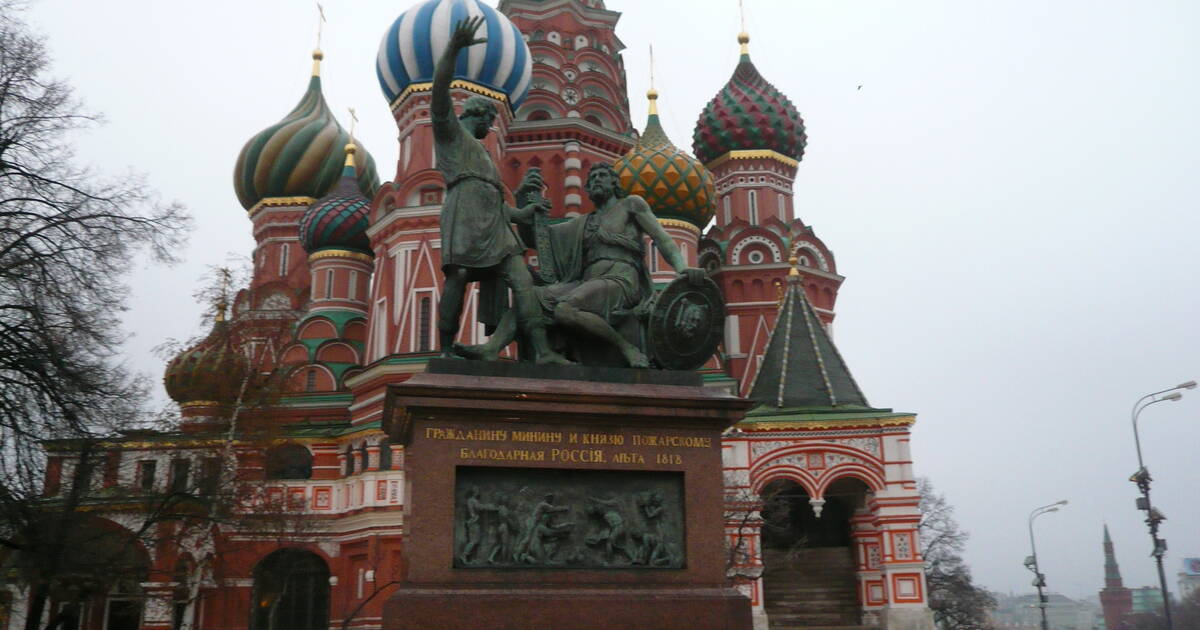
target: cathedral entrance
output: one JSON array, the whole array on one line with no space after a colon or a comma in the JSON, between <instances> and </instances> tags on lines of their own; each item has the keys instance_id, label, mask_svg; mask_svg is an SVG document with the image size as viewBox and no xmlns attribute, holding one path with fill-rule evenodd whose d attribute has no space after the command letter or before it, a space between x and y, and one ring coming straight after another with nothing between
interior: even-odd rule
<instances>
[{"instance_id":1,"label":"cathedral entrance","mask_svg":"<svg viewBox=\"0 0 1200 630\"><path fill-rule=\"evenodd\" d=\"M313 553L302 549L286 548L274 552L259 562L254 571L254 605L250 627L254 630L327 630L329 623L329 570L325 560Z\"/></svg>"},{"instance_id":2,"label":"cathedral entrance","mask_svg":"<svg viewBox=\"0 0 1200 630\"><path fill-rule=\"evenodd\" d=\"M833 482L823 495L824 503L813 506L809 493L799 484L789 479L777 479L767 484L761 494L764 607L773 630L822 626L856 626L860 624L861 608L858 593L855 561L851 544L851 517L864 507L867 488L861 481L846 478Z\"/></svg>"}]
</instances>

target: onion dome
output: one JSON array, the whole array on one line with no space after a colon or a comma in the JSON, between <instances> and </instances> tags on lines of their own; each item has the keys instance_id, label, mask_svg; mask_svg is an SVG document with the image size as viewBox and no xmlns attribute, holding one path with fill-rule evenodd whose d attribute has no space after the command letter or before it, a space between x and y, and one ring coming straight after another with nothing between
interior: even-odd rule
<instances>
[{"instance_id":1,"label":"onion dome","mask_svg":"<svg viewBox=\"0 0 1200 630\"><path fill-rule=\"evenodd\" d=\"M703 110L694 132L693 150L698 159L707 164L732 151L755 150L770 150L796 161L802 159L806 141L804 123L798 111L788 98L762 77L750 59L748 49L749 35L743 32L737 38L743 49L740 60L732 77Z\"/></svg>"},{"instance_id":2,"label":"onion dome","mask_svg":"<svg viewBox=\"0 0 1200 630\"><path fill-rule=\"evenodd\" d=\"M314 63L313 74L306 92L294 109L279 122L263 130L250 139L242 149L235 166L234 183L237 195L244 208L249 209L265 198L294 197L320 198L338 181L342 168L342 149L350 140L350 136L335 119L323 96L318 64L324 55L318 50L313 53ZM379 184L373 158L363 149L357 171L358 188L365 196L372 197Z\"/></svg>"},{"instance_id":3,"label":"onion dome","mask_svg":"<svg viewBox=\"0 0 1200 630\"><path fill-rule=\"evenodd\" d=\"M368 214L370 201L362 194L356 181L355 158L356 146L352 143L345 146L346 157L341 178L330 192L312 205L302 218L300 225L300 236L304 249L311 254L323 249L335 249L350 250L370 255L372 253L366 231L369 226Z\"/></svg>"},{"instance_id":4,"label":"onion dome","mask_svg":"<svg viewBox=\"0 0 1200 630\"><path fill-rule=\"evenodd\" d=\"M508 102L514 112L529 93L532 76L532 58L522 34L505 15L478 0L427 0L401 14L385 33L378 52L376 68L380 86L389 104L394 104L411 90L429 89L433 80L435 65L444 52L455 26L462 20L483 15L485 23L476 36L486 38L488 42L469 47L457 60L455 79L466 82L462 87Z\"/></svg>"},{"instance_id":5,"label":"onion dome","mask_svg":"<svg viewBox=\"0 0 1200 630\"><path fill-rule=\"evenodd\" d=\"M172 399L182 405L202 403L222 405L230 405L236 402L249 368L247 360L234 344L231 331L225 317L225 304L221 303L212 329L208 336L196 345L180 353L167 366L164 377L165 390Z\"/></svg>"},{"instance_id":6,"label":"onion dome","mask_svg":"<svg viewBox=\"0 0 1200 630\"><path fill-rule=\"evenodd\" d=\"M643 196L658 218L683 220L703 229L714 216L715 185L712 175L700 162L672 144L661 125L656 104L658 93L652 88L647 95L650 101L648 123L636 145L624 156L615 162L614 167L622 187L627 193Z\"/></svg>"}]
</instances>

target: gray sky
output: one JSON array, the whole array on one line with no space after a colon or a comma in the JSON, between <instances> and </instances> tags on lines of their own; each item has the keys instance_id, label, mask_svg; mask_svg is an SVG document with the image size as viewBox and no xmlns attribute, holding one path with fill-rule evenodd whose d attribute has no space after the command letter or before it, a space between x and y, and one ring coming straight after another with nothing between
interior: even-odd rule
<instances>
[{"instance_id":1,"label":"gray sky","mask_svg":"<svg viewBox=\"0 0 1200 630\"><path fill-rule=\"evenodd\" d=\"M1027 515L1034 508L1066 497L1071 505L1036 521L1039 556L1051 590L1073 596L1094 595L1103 584L1101 527L1109 523L1127 586L1157 585L1147 533L1133 506L1136 489L1125 479L1137 468L1128 411L1140 395L1200 376L1195 329L1200 300L1196 277L1200 68L1200 2L1092 0L920 1L746 0L752 57L762 73L794 101L806 120L810 142L796 181L797 214L834 250L845 281L837 306L836 341L873 404L919 413L913 446L915 468L947 495L971 538L966 556L979 583L999 591L1029 592ZM48 37L57 75L70 79L89 107L107 114L107 126L80 139L80 157L112 173L136 167L163 195L187 203L198 222L183 265L164 270L137 263L129 325L129 363L156 376L164 366L149 348L199 332L200 307L190 297L205 267L252 251L251 227L234 195L231 169L244 141L288 112L305 90L316 29L315 5L301 0L184 2L43 0L28 17ZM663 123L677 145L690 148L692 128L703 106L729 78L737 59L737 2L607 0L619 12L634 120L644 126L649 43L654 42ZM349 105L360 113L359 137L375 157L384 181L394 176L397 133L374 75L374 56L383 31L412 1L326 0L324 94L345 125ZM1142 414L1142 442L1170 546L1167 571L1173 593L1181 557L1200 556L1200 396L1200 389Z\"/></svg>"}]
</instances>

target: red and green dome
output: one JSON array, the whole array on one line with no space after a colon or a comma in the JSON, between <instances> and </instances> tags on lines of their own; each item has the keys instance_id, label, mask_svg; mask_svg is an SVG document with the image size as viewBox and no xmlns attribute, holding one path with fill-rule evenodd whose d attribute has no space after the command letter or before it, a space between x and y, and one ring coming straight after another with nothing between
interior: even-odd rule
<instances>
[{"instance_id":1,"label":"red and green dome","mask_svg":"<svg viewBox=\"0 0 1200 630\"><path fill-rule=\"evenodd\" d=\"M244 208L249 209L265 198L300 197L320 198L333 187L341 175L343 158L342 149L350 140L350 136L335 119L324 98L317 66L321 56L318 50L314 55L314 71L308 89L299 103L284 119L260 132L250 139L242 149L235 166L234 183L237 195ZM362 149L356 177L359 190L369 198L380 185L373 158Z\"/></svg>"},{"instance_id":2,"label":"red and green dome","mask_svg":"<svg viewBox=\"0 0 1200 630\"><path fill-rule=\"evenodd\" d=\"M769 150L795 160L802 159L806 143L806 135L803 121L798 111L788 98L764 78L751 61L746 47L749 37L744 33L738 36L743 46L741 58L732 77L703 110L694 132L693 148L697 158L707 164L732 151L753 150Z\"/></svg>"},{"instance_id":3,"label":"red and green dome","mask_svg":"<svg viewBox=\"0 0 1200 630\"><path fill-rule=\"evenodd\" d=\"M164 377L164 386L169 396L180 405L192 403L214 403L222 405L230 405L236 402L249 368L247 359L235 345L222 308L210 333L203 341L177 355L167 366Z\"/></svg>"},{"instance_id":4,"label":"red and green dome","mask_svg":"<svg viewBox=\"0 0 1200 630\"><path fill-rule=\"evenodd\" d=\"M311 254L324 249L343 249L371 255L372 253L366 232L369 225L369 200L362 193L355 179L355 144L350 144L346 146L346 162L337 185L326 195L310 206L300 222L300 236L303 247Z\"/></svg>"},{"instance_id":5,"label":"red and green dome","mask_svg":"<svg viewBox=\"0 0 1200 630\"><path fill-rule=\"evenodd\" d=\"M626 155L614 162L614 168L623 188L627 193L642 196L658 218L683 220L703 229L714 216L715 189L713 177L703 164L671 143L661 125L655 105L657 93L652 89L648 95L651 101L650 113L647 125L637 144Z\"/></svg>"}]
</instances>

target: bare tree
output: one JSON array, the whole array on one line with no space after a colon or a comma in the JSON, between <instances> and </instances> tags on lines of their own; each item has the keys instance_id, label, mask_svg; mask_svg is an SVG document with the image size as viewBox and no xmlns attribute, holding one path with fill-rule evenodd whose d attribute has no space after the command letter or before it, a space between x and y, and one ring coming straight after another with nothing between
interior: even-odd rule
<instances>
[{"instance_id":1,"label":"bare tree","mask_svg":"<svg viewBox=\"0 0 1200 630\"><path fill-rule=\"evenodd\" d=\"M997 607L995 598L985 589L974 584L969 568L961 556L969 535L961 529L953 517L953 507L944 496L936 492L931 482L926 478L917 479L922 517L918 527L925 564L930 606L939 627L949 630L983 630L992 628L987 612Z\"/></svg>"},{"instance_id":2,"label":"bare tree","mask_svg":"<svg viewBox=\"0 0 1200 630\"><path fill-rule=\"evenodd\" d=\"M143 250L159 261L172 261L189 221L180 205L158 203L138 174L107 178L77 164L70 143L71 135L96 123L97 117L84 111L67 84L48 75L48 55L43 43L20 19L21 2L0 0L0 439L6 445L4 464L38 451L37 441L49 437L95 435L137 419L145 385L122 369L115 356L123 339L117 315L124 309L127 291L124 281L132 258Z\"/></svg>"},{"instance_id":3,"label":"bare tree","mask_svg":"<svg viewBox=\"0 0 1200 630\"><path fill-rule=\"evenodd\" d=\"M171 261L185 234L189 220L180 205L159 203L137 173L107 178L77 163L71 145L72 135L97 123L98 117L85 111L67 84L49 75L47 51L41 39L20 18L25 4L16 0L0 0L0 546L48 559L40 575L63 574L76 521L47 518L42 482L46 461L40 444L47 439L78 439L81 446L67 493L56 502L77 507L85 498L92 474L100 464L96 440L140 420L146 384L122 368L116 356L123 339L118 320L128 294L124 279L132 258L144 251L158 261ZM34 582L43 592L33 599L28 628L38 624L46 598L44 578Z\"/></svg>"}]
</instances>

